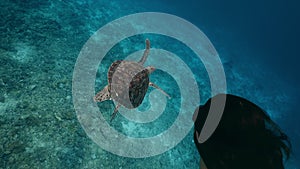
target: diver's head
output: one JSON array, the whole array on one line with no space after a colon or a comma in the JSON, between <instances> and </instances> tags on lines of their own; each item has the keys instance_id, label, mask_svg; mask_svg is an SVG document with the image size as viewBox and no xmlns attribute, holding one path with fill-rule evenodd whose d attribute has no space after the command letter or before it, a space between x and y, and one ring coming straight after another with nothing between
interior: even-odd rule
<instances>
[{"instance_id":1,"label":"diver's head","mask_svg":"<svg viewBox=\"0 0 300 169\"><path fill-rule=\"evenodd\" d=\"M206 125L206 121L211 104L211 99L196 109L193 119L195 124L194 142L200 154L201 158L209 169L218 169L222 168L235 169L256 169L260 168L265 169L283 169L283 153L288 157L290 152L290 144L288 138L261 108L253 103L243 98L237 96L226 94L226 101L224 111L221 120L213 134L203 143L199 142L198 138L204 125ZM213 96L215 97L224 97L224 94Z\"/></svg>"}]
</instances>

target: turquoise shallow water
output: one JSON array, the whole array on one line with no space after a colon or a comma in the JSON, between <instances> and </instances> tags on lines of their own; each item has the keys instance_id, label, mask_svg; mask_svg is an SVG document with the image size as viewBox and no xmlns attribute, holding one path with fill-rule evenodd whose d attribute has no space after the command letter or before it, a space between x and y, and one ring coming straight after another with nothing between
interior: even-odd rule
<instances>
[{"instance_id":1,"label":"turquoise shallow water","mask_svg":"<svg viewBox=\"0 0 300 169\"><path fill-rule=\"evenodd\" d=\"M276 28L276 34L279 45L272 46L272 33L261 35L268 25L250 26L259 15L250 17L248 25L243 25L243 18L237 18L233 12L240 12L248 17L244 11L231 7L234 11L230 14L230 5L221 7L223 3L203 2L198 4L194 0L184 4L176 1L172 3L156 1L107 1L80 0L74 1L65 0L57 1L24 1L2 0L0 6L0 32L1 36L0 55L0 168L175 168L198 168L199 156L193 142L192 132L187 133L183 140L173 148L161 154L146 158L131 158L118 156L103 149L92 140L84 130L77 117L73 102L72 87L73 73L77 57L86 41L100 28L111 21L126 15L138 12L154 11L170 13L186 19L200 28L212 42L218 52L225 71L227 83L227 92L244 97L256 103L266 110L269 114L291 138L293 149L292 159L286 163L288 169L299 168L299 151L300 127L298 122L300 118L296 111L299 91L296 84L299 80L295 72L300 68L295 67L297 60L292 57L284 61L282 57L284 53L295 56L293 45L294 35L285 40L288 28ZM95 92L105 87L107 69L112 62L117 59L123 59L136 51L144 49L144 39L149 38L153 48L162 49L172 52L185 62L192 72L200 89L201 103L205 102L210 96L210 85L209 78L203 64L189 48L181 42L167 36L151 34L146 34L129 37L123 40L112 48L106 55L98 68L95 83ZM131 137L144 138L154 136L170 128L178 115L179 105L183 100L180 96L179 88L174 78L164 71L158 70L151 75L150 79L171 95L172 99L167 101L165 110L158 119L150 123L142 124L131 122L119 114L110 125L118 131ZM108 122L114 107L112 100L97 104L103 115ZM151 105L149 100L152 87L147 94L143 103L138 109L142 111L150 109ZM270 20L270 25L278 26L283 19L269 19L269 14L264 17ZM286 20L285 27L291 26L290 20ZM258 36L265 40L256 42ZM237 8L246 6L238 3ZM122 144L122 140L118 140L116 144ZM175 67L181 70L181 66L173 65ZM286 41L285 45L280 45L282 41ZM283 11L282 16L288 15ZM270 7L265 10L272 11ZM249 6L255 8L254 4Z\"/></svg>"}]
</instances>

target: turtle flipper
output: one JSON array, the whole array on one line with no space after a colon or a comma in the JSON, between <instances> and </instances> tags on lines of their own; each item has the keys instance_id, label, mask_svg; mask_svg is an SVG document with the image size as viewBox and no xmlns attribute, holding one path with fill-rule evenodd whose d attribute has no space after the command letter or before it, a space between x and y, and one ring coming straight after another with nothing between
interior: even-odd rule
<instances>
[{"instance_id":1,"label":"turtle flipper","mask_svg":"<svg viewBox=\"0 0 300 169\"><path fill-rule=\"evenodd\" d=\"M144 64L149 54L150 50L150 43L149 39L146 39L145 44L146 44L146 48L144 52L143 56L139 62L138 63L142 65Z\"/></svg>"},{"instance_id":2,"label":"turtle flipper","mask_svg":"<svg viewBox=\"0 0 300 169\"><path fill-rule=\"evenodd\" d=\"M155 84L151 82L149 82L149 86L155 87L155 88L159 90L170 99L171 97L159 87Z\"/></svg>"},{"instance_id":3,"label":"turtle flipper","mask_svg":"<svg viewBox=\"0 0 300 169\"><path fill-rule=\"evenodd\" d=\"M94 96L94 101L97 102L101 102L106 100L110 100L111 99L109 90L108 89L108 85L106 85L103 89Z\"/></svg>"},{"instance_id":4,"label":"turtle flipper","mask_svg":"<svg viewBox=\"0 0 300 169\"><path fill-rule=\"evenodd\" d=\"M112 121L116 116L118 112L118 110L121 105L121 104L118 103L117 106L116 106L114 111L112 115L111 114L111 118L110 122L112 122Z\"/></svg>"}]
</instances>

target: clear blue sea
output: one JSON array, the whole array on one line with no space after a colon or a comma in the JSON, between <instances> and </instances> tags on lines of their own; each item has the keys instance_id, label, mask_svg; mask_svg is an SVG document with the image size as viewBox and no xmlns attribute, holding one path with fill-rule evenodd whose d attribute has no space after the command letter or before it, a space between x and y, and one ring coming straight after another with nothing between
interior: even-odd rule
<instances>
[{"instance_id":1,"label":"clear blue sea","mask_svg":"<svg viewBox=\"0 0 300 169\"><path fill-rule=\"evenodd\" d=\"M300 3L295 0L238 1L204 0L169 1L155 0L41 0L0 0L0 169L54 168L91 169L159 169L180 168L193 169L199 168L199 155L193 141L193 129L190 115L197 105L202 104L213 95L212 89L219 84L212 83L209 71L216 71L215 64L200 58L213 55L221 65L225 74L226 88L225 92L244 97L262 107L290 138L292 145L292 156L285 164L287 169L300 169L300 117L299 113L300 79L299 53L300 23ZM115 105L112 100L95 104L90 96L107 86L107 74L110 64L121 59L137 61L141 58L147 37L151 43L150 54L144 66L156 66L157 70L150 75L150 80L171 96L169 100L160 92L150 86L141 106L131 111L123 107L111 123L110 116L113 112ZM141 18L138 22L128 19L128 25L116 24L116 29L103 33L104 27L122 17L133 16L144 12L154 12L183 19L194 26L186 29L184 24L170 24L172 19L163 21L163 18ZM151 30L147 32L142 31L125 37L122 32L133 32L137 30ZM196 47L203 55L199 58L191 46L196 43ZM187 124L176 121L181 114L188 115L181 117ZM192 34L194 28L201 30L204 34ZM153 30L169 30L169 34L158 33ZM174 34L190 42L191 44L169 35ZM160 24L146 25L161 19ZM137 144L129 140L144 140ZM110 46L109 50L105 51L105 47ZM222 80L214 79L221 84ZM195 91L193 85L198 85ZM180 31L185 30L186 34Z\"/></svg>"}]
</instances>

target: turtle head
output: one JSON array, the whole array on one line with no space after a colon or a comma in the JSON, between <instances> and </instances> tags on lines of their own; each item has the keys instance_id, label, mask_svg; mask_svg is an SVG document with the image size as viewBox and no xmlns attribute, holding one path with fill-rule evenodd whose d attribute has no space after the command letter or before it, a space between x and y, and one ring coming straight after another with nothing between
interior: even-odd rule
<instances>
[{"instance_id":1,"label":"turtle head","mask_svg":"<svg viewBox=\"0 0 300 169\"><path fill-rule=\"evenodd\" d=\"M110 93L108 89L108 85L106 86L99 92L94 96L94 101L97 102L101 102L106 100L110 100L111 96L110 98Z\"/></svg>"},{"instance_id":2,"label":"turtle head","mask_svg":"<svg viewBox=\"0 0 300 169\"><path fill-rule=\"evenodd\" d=\"M152 66L148 66L147 68L146 66L146 71L147 69L150 75L154 70L155 72L156 68Z\"/></svg>"}]
</instances>

